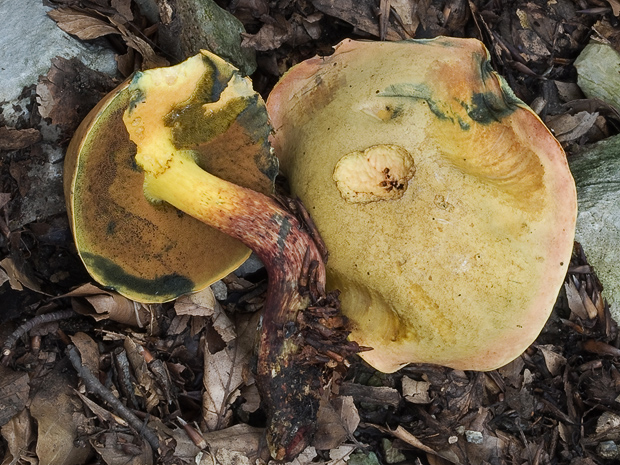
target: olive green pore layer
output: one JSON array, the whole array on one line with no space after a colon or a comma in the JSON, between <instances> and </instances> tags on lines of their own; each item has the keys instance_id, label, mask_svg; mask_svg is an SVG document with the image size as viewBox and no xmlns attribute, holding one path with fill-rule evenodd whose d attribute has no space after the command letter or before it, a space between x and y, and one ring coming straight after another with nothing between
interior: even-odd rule
<instances>
[{"instance_id":1,"label":"olive green pore layer","mask_svg":"<svg viewBox=\"0 0 620 465\"><path fill-rule=\"evenodd\" d=\"M81 256L85 264L92 274L100 281L106 283L113 283L107 288L123 294L130 292L135 295L152 296L157 296L163 300L170 300L181 294L189 293L195 290L198 285L188 277L184 276L177 273L173 273L153 278L146 278L134 275L127 272L120 266L112 261L104 257L88 253L82 253Z\"/></svg>"}]
</instances>

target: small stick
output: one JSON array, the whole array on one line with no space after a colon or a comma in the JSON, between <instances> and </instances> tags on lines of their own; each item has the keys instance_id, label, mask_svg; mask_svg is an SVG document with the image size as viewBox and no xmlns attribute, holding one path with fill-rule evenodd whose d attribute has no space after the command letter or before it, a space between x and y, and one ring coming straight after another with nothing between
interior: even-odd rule
<instances>
[{"instance_id":1,"label":"small stick","mask_svg":"<svg viewBox=\"0 0 620 465\"><path fill-rule=\"evenodd\" d=\"M3 346L2 353L2 364L7 365L10 357L17 342L21 337L37 326L48 323L66 319L78 315L71 309L66 309L45 314L39 315L19 326L12 334L8 336Z\"/></svg>"},{"instance_id":2,"label":"small stick","mask_svg":"<svg viewBox=\"0 0 620 465\"><path fill-rule=\"evenodd\" d=\"M82 365L81 358L75 346L71 345L67 347L67 355L78 375L83 381L88 391L96 395L103 400L122 418L134 429L139 432L150 445L156 453L159 448L159 440L156 434L133 413L124 405L104 386L99 381L90 371L86 366Z\"/></svg>"}]
</instances>

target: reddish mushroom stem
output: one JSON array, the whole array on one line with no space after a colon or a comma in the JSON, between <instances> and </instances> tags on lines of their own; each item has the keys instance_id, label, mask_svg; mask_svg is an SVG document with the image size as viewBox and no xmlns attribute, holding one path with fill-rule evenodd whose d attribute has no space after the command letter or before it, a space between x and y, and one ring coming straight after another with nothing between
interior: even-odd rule
<instances>
[{"instance_id":1,"label":"reddish mushroom stem","mask_svg":"<svg viewBox=\"0 0 620 465\"><path fill-rule=\"evenodd\" d=\"M322 382L328 371L337 367L347 356L360 351L356 343L346 341L348 334L343 319L338 316L338 295L325 293L325 273L323 247L314 230L307 214L298 218L286 207L273 198L222 180L200 169L189 156L178 153L167 161L165 169L156 174L146 174L146 193L153 198L166 201L207 224L241 241L256 253L265 265L269 276L269 282L258 346L256 379L268 416L267 439L271 454L277 460L291 460L308 445L317 427L316 417L321 394Z\"/></svg>"}]
</instances>

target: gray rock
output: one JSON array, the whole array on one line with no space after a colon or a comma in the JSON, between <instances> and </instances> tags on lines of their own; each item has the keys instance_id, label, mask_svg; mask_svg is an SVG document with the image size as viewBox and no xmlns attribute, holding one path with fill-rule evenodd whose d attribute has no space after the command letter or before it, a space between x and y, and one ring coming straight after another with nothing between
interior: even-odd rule
<instances>
[{"instance_id":1,"label":"gray rock","mask_svg":"<svg viewBox=\"0 0 620 465\"><path fill-rule=\"evenodd\" d=\"M221 8L212 0L169 0L168 3L175 13L171 19L162 18L163 24L158 31L162 38L161 43L167 52L179 61L196 54L202 49L206 49L225 59L237 67L243 74L248 75L252 74L256 68L255 50L241 48L241 35L245 30L241 22L231 14Z\"/></svg>"},{"instance_id":2,"label":"gray rock","mask_svg":"<svg viewBox=\"0 0 620 465\"><path fill-rule=\"evenodd\" d=\"M55 22L45 14L51 9L43 5L41 0L8 1L4 0L0 2L0 16L3 30L0 36L0 92L0 103L11 102L19 97L24 87L36 84L39 76L47 73L51 65L51 59L56 56L68 58L77 57L90 68L110 74L116 74L116 64L114 52L96 44L84 43L70 36L57 27Z\"/></svg>"},{"instance_id":3,"label":"gray rock","mask_svg":"<svg viewBox=\"0 0 620 465\"><path fill-rule=\"evenodd\" d=\"M3 21L3 30L0 36L0 101L1 124L13 127L28 126L34 104L34 86L39 82L39 77L48 73L54 57L77 58L88 67L112 75L117 75L117 67L113 51L95 43L85 43L63 32L47 14L50 8L43 5L42 0L22 0L18 2L0 0L0 17ZM43 121L38 128L42 137L31 157L30 162L23 165L18 171L18 181L21 193L20 207L11 218L10 228L14 230L24 225L66 211L62 189L62 161L64 151L59 144L60 129ZM13 153L1 154L4 160L14 159Z\"/></svg>"},{"instance_id":4,"label":"gray rock","mask_svg":"<svg viewBox=\"0 0 620 465\"><path fill-rule=\"evenodd\" d=\"M258 271L264 267L263 263L260 260L253 252L249 258L234 271L235 275L239 277L245 277Z\"/></svg>"},{"instance_id":5,"label":"gray rock","mask_svg":"<svg viewBox=\"0 0 620 465\"><path fill-rule=\"evenodd\" d=\"M610 304L611 312L616 320L620 322L620 136L616 136L593 145L571 157L570 165L577 187L579 210L577 221L576 240L581 243L590 263L594 266L598 276L604 287L603 294Z\"/></svg>"},{"instance_id":6,"label":"gray rock","mask_svg":"<svg viewBox=\"0 0 620 465\"><path fill-rule=\"evenodd\" d=\"M620 55L612 46L600 43L592 42L586 46L575 61L574 65L578 73L578 84L586 96L590 98L598 98L620 109Z\"/></svg>"},{"instance_id":7,"label":"gray rock","mask_svg":"<svg viewBox=\"0 0 620 465\"><path fill-rule=\"evenodd\" d=\"M218 301L225 301L228 295L228 290L226 284L221 280L214 282L210 287L213 292L215 297Z\"/></svg>"}]
</instances>

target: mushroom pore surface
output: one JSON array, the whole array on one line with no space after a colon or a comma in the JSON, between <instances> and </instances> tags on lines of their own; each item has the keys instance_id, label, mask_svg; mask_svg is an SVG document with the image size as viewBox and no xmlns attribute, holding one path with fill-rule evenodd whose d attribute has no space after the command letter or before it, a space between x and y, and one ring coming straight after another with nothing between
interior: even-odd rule
<instances>
[{"instance_id":1,"label":"mushroom pore surface","mask_svg":"<svg viewBox=\"0 0 620 465\"><path fill-rule=\"evenodd\" d=\"M327 264L328 286L340 289L343 312L354 321L352 340L375 349L360 355L374 367L388 373L410 363L435 363L459 369L489 370L504 365L521 354L537 337L554 305L571 257L576 212L576 193L563 150L536 115L512 93L504 81L490 67L487 50L477 40L440 38L432 40L396 42L342 42L331 56L310 59L290 69L268 98L267 106L275 131L272 142L293 191L306 204L331 254ZM365 184L368 168L350 168L352 157L361 158L376 146L394 146L411 156L413 163L396 196L369 197L356 183ZM343 166L347 166L348 194L337 183Z\"/></svg>"}]
</instances>

